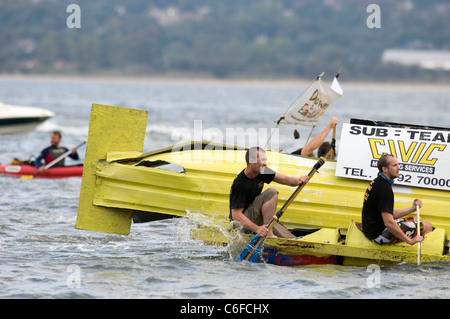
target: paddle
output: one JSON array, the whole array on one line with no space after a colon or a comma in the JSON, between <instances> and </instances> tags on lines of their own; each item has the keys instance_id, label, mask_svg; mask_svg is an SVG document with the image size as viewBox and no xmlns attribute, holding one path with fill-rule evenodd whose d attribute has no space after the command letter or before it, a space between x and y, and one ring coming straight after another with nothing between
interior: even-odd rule
<instances>
[{"instance_id":1,"label":"paddle","mask_svg":"<svg viewBox=\"0 0 450 319\"><path fill-rule=\"evenodd\" d=\"M60 161L68 156L72 153L72 150L69 150L63 154L46 165L45 164L45 169L51 168L53 166ZM41 173L39 170L38 172L32 175L25 175L20 178L24 179L31 179L35 177ZM87 141L83 141L83 142L76 146L76 149L80 148L82 146L87 143Z\"/></svg>"},{"instance_id":2,"label":"paddle","mask_svg":"<svg viewBox=\"0 0 450 319\"><path fill-rule=\"evenodd\" d=\"M417 233L420 237L420 222L419 209L419 205L416 205L417 223L416 225L417 229ZM419 267L421 264L421 242L418 242L417 255L417 263Z\"/></svg>"},{"instance_id":3,"label":"paddle","mask_svg":"<svg viewBox=\"0 0 450 319\"><path fill-rule=\"evenodd\" d=\"M265 237L261 237L260 235L254 235L249 242L237 258L237 261L241 261L245 260L251 262L257 262ZM271 230L275 224L281 217L287 208L301 191L307 183L301 183L278 212L274 216L271 222L268 224L267 229ZM332 149L334 149L335 145L335 142L333 138L332 144L329 150L316 163L313 168L308 174L310 180L312 177L325 162L327 157Z\"/></svg>"}]
</instances>

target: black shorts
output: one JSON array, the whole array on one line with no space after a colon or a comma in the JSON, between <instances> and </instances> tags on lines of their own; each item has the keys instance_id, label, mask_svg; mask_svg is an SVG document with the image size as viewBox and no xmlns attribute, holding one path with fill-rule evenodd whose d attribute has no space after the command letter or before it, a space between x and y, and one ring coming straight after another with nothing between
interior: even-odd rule
<instances>
[{"instance_id":1,"label":"black shorts","mask_svg":"<svg viewBox=\"0 0 450 319\"><path fill-rule=\"evenodd\" d=\"M415 222L413 217L407 217L405 218L401 218L396 220L398 225L405 235L412 239L415 235L416 237L417 229L417 223ZM386 227L381 234L376 238L372 240L373 242L381 245L386 244L391 244L396 243L402 241L398 239L398 238L391 234ZM423 234L423 224L421 221L420 226L420 233Z\"/></svg>"}]
</instances>

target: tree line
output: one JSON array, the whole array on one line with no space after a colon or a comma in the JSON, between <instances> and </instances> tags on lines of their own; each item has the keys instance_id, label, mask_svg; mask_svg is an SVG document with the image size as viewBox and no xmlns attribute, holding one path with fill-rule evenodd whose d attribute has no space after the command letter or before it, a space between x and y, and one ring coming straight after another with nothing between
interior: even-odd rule
<instances>
[{"instance_id":1,"label":"tree line","mask_svg":"<svg viewBox=\"0 0 450 319\"><path fill-rule=\"evenodd\" d=\"M151 1L129 0L91 1L55 0L4 0L0 13L0 72L61 73L86 73L115 72L123 74L161 74L171 72L210 74L217 77L240 76L263 77L312 77L321 72L334 73L342 66L347 74L356 79L449 80L449 71L432 71L419 68L384 64L381 59L384 49L393 48L449 50L448 38L450 6L446 1L378 1L381 11L381 28L370 29L366 23L368 15L365 8L374 1L360 0L324 0L320 1L296 0L226 0L155 0ZM67 5L75 2L80 6L81 28L67 28Z\"/></svg>"}]
</instances>

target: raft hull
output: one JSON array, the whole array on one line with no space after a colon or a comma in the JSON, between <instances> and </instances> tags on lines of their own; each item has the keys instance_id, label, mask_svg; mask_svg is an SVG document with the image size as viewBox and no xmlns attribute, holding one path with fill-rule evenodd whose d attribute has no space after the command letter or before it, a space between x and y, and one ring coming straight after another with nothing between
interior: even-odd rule
<instances>
[{"instance_id":1,"label":"raft hull","mask_svg":"<svg viewBox=\"0 0 450 319\"><path fill-rule=\"evenodd\" d=\"M185 217L190 212L203 214L210 224L212 220L217 220L221 223L229 224L229 190L233 180L245 166L245 149L234 148L228 149L223 145L218 145L217 149L206 149L203 144L192 143L139 155L134 154L130 157L126 154L110 153L105 160L97 162L95 169L96 183L93 199L93 205L133 210L143 214L150 212L149 216L174 217ZM348 260L348 264L396 262L416 262L416 247L394 246L398 251L376 245L367 240L359 230L358 242L353 242L357 233L352 223L361 221L361 211L364 193L369 182L335 177L336 161L327 161L308 183L280 220L288 229L320 229L320 231L297 240L275 239L266 239L262 257L268 262L283 265L302 265L316 263L336 263ZM440 251L422 255L429 261L449 260L444 252L444 243L450 230L450 204L447 191L395 186L395 208L409 207L415 198L421 198L424 203L421 213L422 219L431 221L438 230L429 235L433 238L439 232ZM268 151L268 166L287 175L300 176L308 173L317 160L313 158L300 157ZM227 244L229 240L207 234L206 229L192 231L193 238L202 240L206 243L217 243ZM278 211L296 188L272 183L269 187L275 187L279 192ZM167 169L168 164L177 165L178 169L172 170ZM346 241L338 242L341 236L346 237Z\"/></svg>"},{"instance_id":2,"label":"raft hull","mask_svg":"<svg viewBox=\"0 0 450 319\"><path fill-rule=\"evenodd\" d=\"M96 183L93 204L99 206L128 209L171 217L179 216L185 217L189 211L227 220L229 213L229 190L234 179L245 167L245 149L235 148L228 149L226 145L218 145L216 149L205 149L208 145L192 142L155 151L130 158L124 158L117 154L97 163L95 169ZM369 182L335 176L336 161L327 161L309 182L283 215L281 221L288 229L301 228L335 228L346 229L352 220L360 222L364 194ZM432 222L434 227L442 228L450 234L450 204L448 191L394 185L396 208L408 208L416 197L425 202L420 214L423 219ZM268 166L279 172L291 176L307 175L318 159L296 156L268 151ZM277 212L296 188L278 184L274 182L267 186L276 188L279 192ZM181 166L184 171L171 171L157 165L151 166L157 163L171 163Z\"/></svg>"},{"instance_id":3,"label":"raft hull","mask_svg":"<svg viewBox=\"0 0 450 319\"><path fill-rule=\"evenodd\" d=\"M277 238L267 238L264 243L264 247L261 260L272 264L293 266L315 264L337 264L361 266L372 264L384 264L405 262L412 263L417 263L417 245L411 246L405 243L401 243L390 245L377 245L368 240L352 221L347 228L346 236L341 234L341 230L328 228L321 229L309 235L293 239ZM252 236L239 234L218 224L210 224L206 226L202 223L198 223L197 227L191 228L191 238L201 240L206 244L238 246L235 250L239 253L242 248L237 243L241 242L244 246ZM446 232L442 229L436 229L431 233L427 234L422 244L421 262L450 262L450 257L446 243Z\"/></svg>"},{"instance_id":4,"label":"raft hull","mask_svg":"<svg viewBox=\"0 0 450 319\"><path fill-rule=\"evenodd\" d=\"M336 256L319 257L308 255L284 254L279 252L275 249L265 248L262 253L262 257L265 263L267 263L282 266L289 266L293 267L298 266L312 265L325 264L338 264L338 260Z\"/></svg>"},{"instance_id":5,"label":"raft hull","mask_svg":"<svg viewBox=\"0 0 450 319\"><path fill-rule=\"evenodd\" d=\"M39 172L37 168L33 166L27 165L0 165L0 174L15 177L21 177L32 176L35 178L60 179L64 178L77 177L81 178L83 171L83 166L70 166L50 168L45 171L45 172L37 174Z\"/></svg>"}]
</instances>

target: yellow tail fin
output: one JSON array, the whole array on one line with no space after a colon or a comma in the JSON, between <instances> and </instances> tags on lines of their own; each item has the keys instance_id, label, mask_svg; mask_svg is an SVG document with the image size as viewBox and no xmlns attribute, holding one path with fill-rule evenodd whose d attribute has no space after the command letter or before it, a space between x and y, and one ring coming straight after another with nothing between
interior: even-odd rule
<instances>
[{"instance_id":1,"label":"yellow tail fin","mask_svg":"<svg viewBox=\"0 0 450 319\"><path fill-rule=\"evenodd\" d=\"M93 205L93 200L96 184L96 178L95 171L97 161L106 159L107 152L114 151L122 152L131 151L143 152L143 148L148 115L148 111L105 105L93 104L91 109L88 138L89 142L86 151L77 218L75 227L79 229L118 234L129 234L131 225L132 211L122 209L97 206Z\"/></svg>"}]
</instances>

